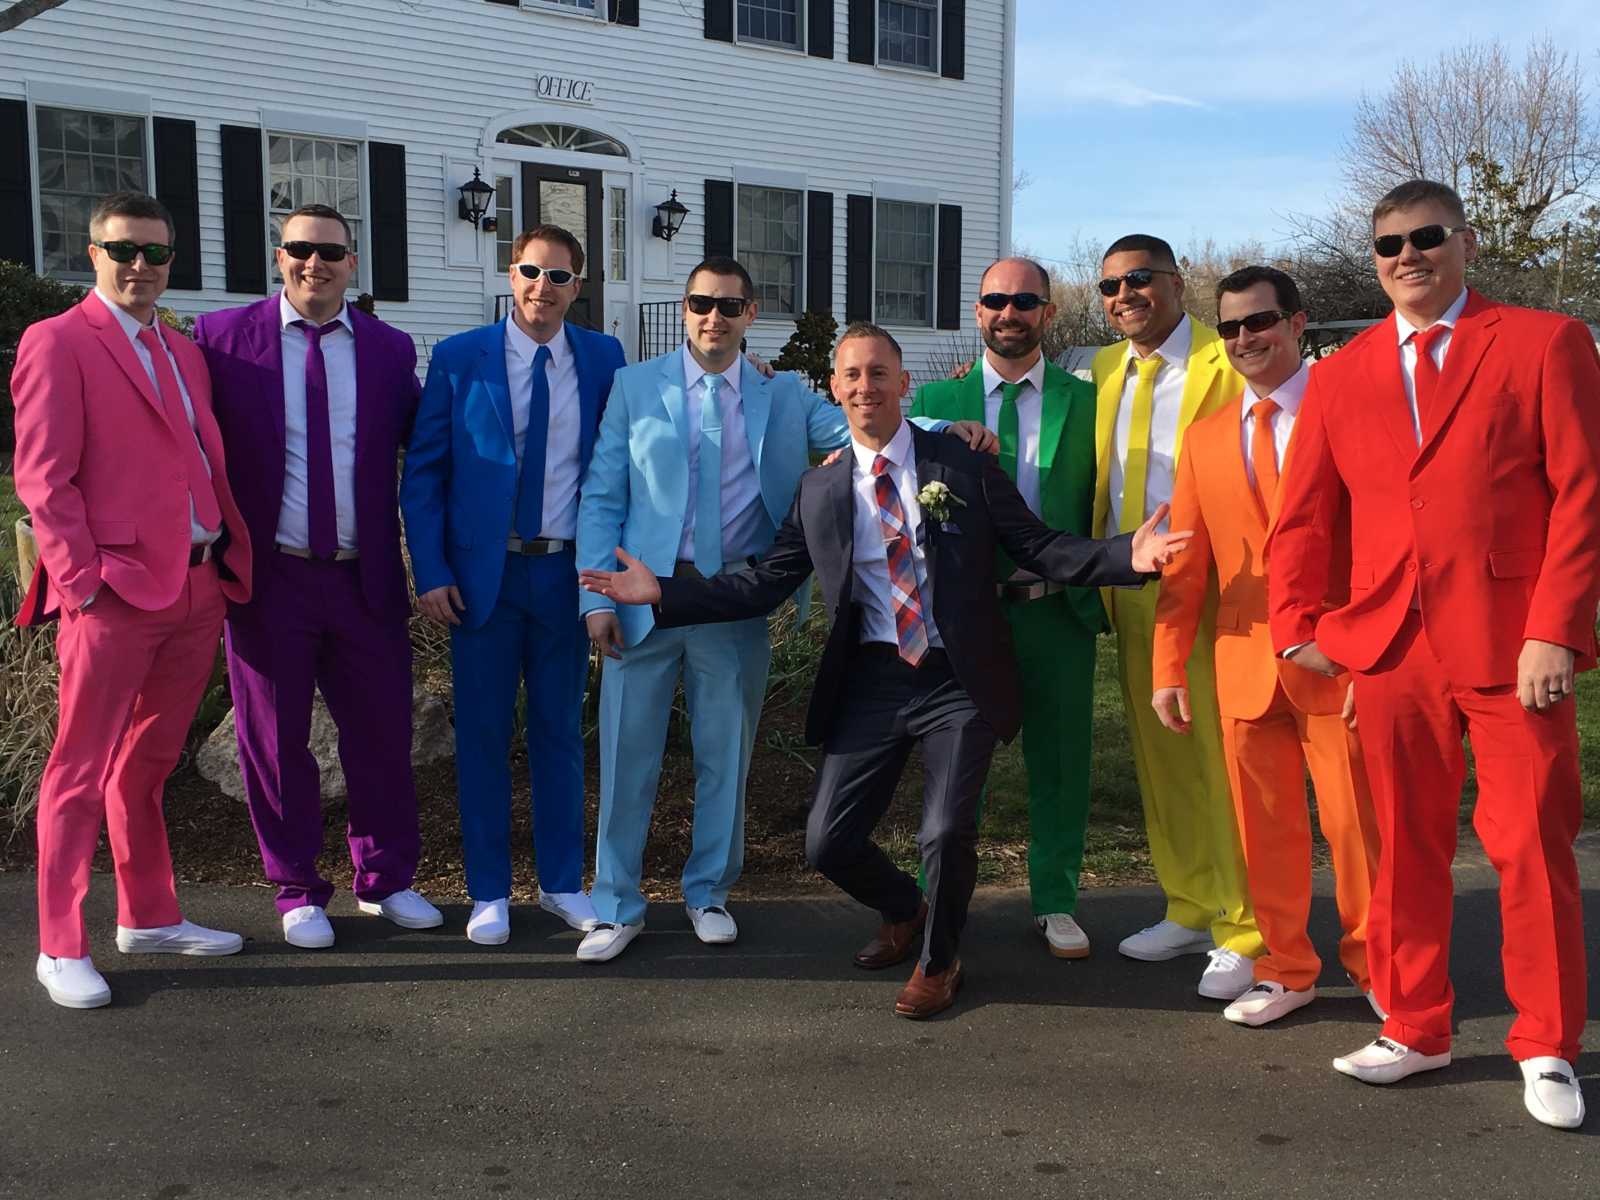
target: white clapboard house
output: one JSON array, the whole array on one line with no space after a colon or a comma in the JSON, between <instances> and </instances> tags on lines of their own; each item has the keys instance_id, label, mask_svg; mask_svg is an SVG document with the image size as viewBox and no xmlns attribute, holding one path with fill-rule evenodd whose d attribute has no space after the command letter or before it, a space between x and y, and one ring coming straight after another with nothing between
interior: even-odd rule
<instances>
[{"instance_id":1,"label":"white clapboard house","mask_svg":"<svg viewBox=\"0 0 1600 1200\"><path fill-rule=\"evenodd\" d=\"M1009 244L1014 0L70 0L0 36L0 254L63 280L88 280L87 215L97 196L122 187L153 190L177 215L179 248L167 302L189 313L246 302L276 287L270 251L282 215L305 201L333 203L353 220L360 248L359 289L373 295L381 316L414 334L421 349L503 313L510 242L520 228L549 220L573 229L590 259L574 318L617 334L633 358L665 352L682 336L676 304L686 271L706 253L735 253L755 275L763 312L750 344L770 356L788 339L795 315L809 308L882 323L904 342L912 371L924 375L972 340L971 300L980 268ZM464 218L464 192L476 173L493 188L482 223Z\"/></svg>"}]
</instances>

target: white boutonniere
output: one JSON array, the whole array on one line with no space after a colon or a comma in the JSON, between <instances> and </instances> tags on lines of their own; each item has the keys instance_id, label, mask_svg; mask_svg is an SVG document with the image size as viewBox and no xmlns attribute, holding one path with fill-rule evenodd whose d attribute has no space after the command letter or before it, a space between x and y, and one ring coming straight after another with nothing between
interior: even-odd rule
<instances>
[{"instance_id":1,"label":"white boutonniere","mask_svg":"<svg viewBox=\"0 0 1600 1200\"><path fill-rule=\"evenodd\" d=\"M966 507L966 502L952 492L944 482L934 481L923 486L917 495L917 501L923 512L937 522L944 523L949 521L951 514L951 506Z\"/></svg>"}]
</instances>

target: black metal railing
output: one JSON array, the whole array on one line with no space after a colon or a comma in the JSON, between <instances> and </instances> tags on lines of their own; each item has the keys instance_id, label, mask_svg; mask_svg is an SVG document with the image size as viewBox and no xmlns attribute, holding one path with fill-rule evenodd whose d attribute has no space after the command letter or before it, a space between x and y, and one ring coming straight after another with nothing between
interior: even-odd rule
<instances>
[{"instance_id":1,"label":"black metal railing","mask_svg":"<svg viewBox=\"0 0 1600 1200\"><path fill-rule=\"evenodd\" d=\"M639 335L637 361L645 361L671 351L683 341L683 328L678 300L669 301L644 303L639 306Z\"/></svg>"}]
</instances>

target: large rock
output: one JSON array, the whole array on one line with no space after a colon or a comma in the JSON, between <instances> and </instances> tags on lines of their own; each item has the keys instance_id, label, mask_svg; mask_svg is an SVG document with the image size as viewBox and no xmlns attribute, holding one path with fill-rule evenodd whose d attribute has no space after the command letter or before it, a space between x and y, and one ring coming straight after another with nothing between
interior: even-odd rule
<instances>
[{"instance_id":1,"label":"large rock","mask_svg":"<svg viewBox=\"0 0 1600 1200\"><path fill-rule=\"evenodd\" d=\"M453 754L453 733L444 702L418 685L413 686L412 765L421 766L449 759ZM203 777L214 783L228 796L242 801L244 793L238 761L234 714L231 710L196 754L196 768ZM338 732L319 692L314 699L309 746L319 767L322 799L329 800L343 797L347 792L346 780L337 754Z\"/></svg>"}]
</instances>

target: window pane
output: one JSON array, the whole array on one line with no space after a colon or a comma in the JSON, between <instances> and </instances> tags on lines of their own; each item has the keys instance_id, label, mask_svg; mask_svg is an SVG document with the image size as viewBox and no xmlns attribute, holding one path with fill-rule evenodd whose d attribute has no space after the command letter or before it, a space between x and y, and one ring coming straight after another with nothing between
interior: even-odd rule
<instances>
[{"instance_id":1,"label":"window pane","mask_svg":"<svg viewBox=\"0 0 1600 1200\"><path fill-rule=\"evenodd\" d=\"M739 185L736 221L736 256L751 274L762 314L772 316L796 316L802 311L801 298L803 231L801 223L801 193L794 190Z\"/></svg>"},{"instance_id":2,"label":"window pane","mask_svg":"<svg viewBox=\"0 0 1600 1200\"><path fill-rule=\"evenodd\" d=\"M362 204L359 172L360 142L273 134L268 134L269 182L269 243L273 248L280 244L283 220L296 208L311 203L326 204L340 212L350 224L352 243L359 253Z\"/></svg>"},{"instance_id":3,"label":"window pane","mask_svg":"<svg viewBox=\"0 0 1600 1200\"><path fill-rule=\"evenodd\" d=\"M496 268L503 273L509 271L511 263L511 247L518 233L514 212L514 178L509 175L500 175L495 178L494 212L496 219Z\"/></svg>"},{"instance_id":4,"label":"window pane","mask_svg":"<svg viewBox=\"0 0 1600 1200\"><path fill-rule=\"evenodd\" d=\"M738 0L738 35L741 40L761 41L798 48L800 36L799 0Z\"/></svg>"},{"instance_id":5,"label":"window pane","mask_svg":"<svg viewBox=\"0 0 1600 1200\"><path fill-rule=\"evenodd\" d=\"M613 280L622 281L627 279L627 188L618 186L608 188L608 209L611 252L610 259L610 275Z\"/></svg>"},{"instance_id":6,"label":"window pane","mask_svg":"<svg viewBox=\"0 0 1600 1200\"><path fill-rule=\"evenodd\" d=\"M879 62L931 70L935 68L935 21L937 14L937 0L879 0Z\"/></svg>"},{"instance_id":7,"label":"window pane","mask_svg":"<svg viewBox=\"0 0 1600 1200\"><path fill-rule=\"evenodd\" d=\"M87 255L89 214L100 197L119 190L146 190L148 175L145 154L145 121L142 117L41 107L35 109L35 130L38 146L40 223L43 234L45 274L88 279L93 273Z\"/></svg>"},{"instance_id":8,"label":"window pane","mask_svg":"<svg viewBox=\"0 0 1600 1200\"><path fill-rule=\"evenodd\" d=\"M544 223L559 225L573 234L582 246L586 264L592 256L593 248L587 224L586 185L542 179L539 183L540 220ZM587 279L587 269L583 275Z\"/></svg>"},{"instance_id":9,"label":"window pane","mask_svg":"<svg viewBox=\"0 0 1600 1200\"><path fill-rule=\"evenodd\" d=\"M881 321L921 325L931 325L931 300L934 258L934 208L930 205L882 200L876 205L875 317Z\"/></svg>"}]
</instances>

